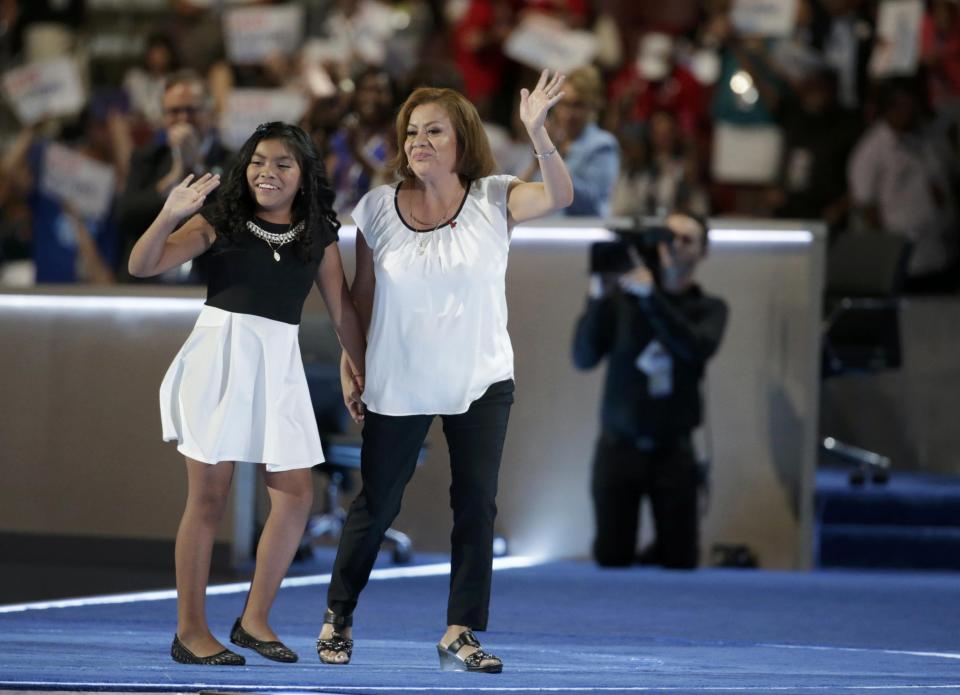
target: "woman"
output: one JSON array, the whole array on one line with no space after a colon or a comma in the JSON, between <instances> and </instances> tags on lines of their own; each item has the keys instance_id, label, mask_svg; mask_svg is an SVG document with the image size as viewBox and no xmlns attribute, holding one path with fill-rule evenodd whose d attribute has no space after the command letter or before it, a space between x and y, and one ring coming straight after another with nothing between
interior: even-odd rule
<instances>
[{"instance_id":1,"label":"woman","mask_svg":"<svg viewBox=\"0 0 960 695\"><path fill-rule=\"evenodd\" d=\"M218 175L188 176L171 191L160 214L134 246L128 263L132 276L153 277L205 253L208 270L208 296L195 327L164 378L160 392L164 440L178 440L178 450L186 456L188 498L175 543L179 621L171 652L174 661L193 664L242 665L244 658L224 648L210 632L205 616L204 599L215 532L228 497L235 461L263 462L271 509L258 545L256 569L244 609L231 631L230 640L275 661L296 662L297 655L280 642L268 623L268 612L300 541L313 499L311 466L324 461L296 338L303 305L313 282L319 288L338 336L355 368L364 365L364 343L357 315L350 300L336 243L338 224L332 209L333 197L312 141L300 128L276 122L259 126L242 148L213 209L201 208L207 195L221 183Z\"/></svg>"},{"instance_id":2,"label":"woman","mask_svg":"<svg viewBox=\"0 0 960 695\"><path fill-rule=\"evenodd\" d=\"M369 327L368 376L361 405L348 360L342 360L345 397L352 396L351 415L364 422L361 467L363 487L352 506L342 534L328 595L328 607L317 646L321 662L347 664L352 654L351 617L359 595L367 581L386 529L399 511L402 493L415 468L417 456L434 415L441 416L452 462L451 504L454 511L451 584L446 631L437 646L444 669L501 672L502 660L483 652L473 632L486 629L492 565L492 547L497 477L513 390L513 356L508 334L504 282L511 225L569 206L573 196L572 179L543 125L547 112L562 96L563 77L544 71L534 91L521 90L520 114L541 166L543 183L524 183L510 176L491 176L494 160L475 107L454 90L421 88L411 93L397 116L399 185L374 188L358 204L352 215L358 226L356 278L351 292L364 325Z\"/></svg>"},{"instance_id":3,"label":"woman","mask_svg":"<svg viewBox=\"0 0 960 695\"><path fill-rule=\"evenodd\" d=\"M620 136L624 157L622 171L614 189L611 202L612 214L619 216L637 215L646 216L663 216L673 209L683 209L699 215L707 215L710 197L704 187L699 183L696 171L696 153L693 141L681 133L674 112L656 109L651 115L645 125L633 124L623 129Z\"/></svg>"},{"instance_id":4,"label":"woman","mask_svg":"<svg viewBox=\"0 0 960 695\"><path fill-rule=\"evenodd\" d=\"M340 127L330 140L331 153L325 162L336 197L333 209L343 214L349 213L360 199L372 186L393 179L386 165L395 154L392 144L392 118L396 105L395 88L390 74L381 68L369 67L357 77L351 112L343 118Z\"/></svg>"}]
</instances>

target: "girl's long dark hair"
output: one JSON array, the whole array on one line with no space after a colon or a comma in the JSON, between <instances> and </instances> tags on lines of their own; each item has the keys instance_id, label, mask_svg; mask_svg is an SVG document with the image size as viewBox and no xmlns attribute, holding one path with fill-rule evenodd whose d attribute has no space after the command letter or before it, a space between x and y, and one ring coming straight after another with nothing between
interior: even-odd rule
<instances>
[{"instance_id":1,"label":"girl's long dark hair","mask_svg":"<svg viewBox=\"0 0 960 695\"><path fill-rule=\"evenodd\" d=\"M245 225L255 214L256 206L247 181L246 171L258 144L263 140L277 140L282 141L298 162L301 172L300 189L292 202L291 221L293 225L303 221L306 229L295 244L297 255L304 262L322 256L323 246L316 241L331 238L341 226L332 206L335 196L327 181L322 161L310 137L299 126L278 122L270 122L259 126L243 145L234 164L219 191L213 221L217 232L233 243L249 233Z\"/></svg>"}]
</instances>

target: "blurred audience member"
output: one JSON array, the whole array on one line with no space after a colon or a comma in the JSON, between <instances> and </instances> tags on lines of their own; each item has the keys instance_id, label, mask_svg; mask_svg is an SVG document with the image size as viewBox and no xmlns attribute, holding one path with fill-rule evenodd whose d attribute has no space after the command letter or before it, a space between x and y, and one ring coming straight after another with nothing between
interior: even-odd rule
<instances>
[{"instance_id":1,"label":"blurred audience member","mask_svg":"<svg viewBox=\"0 0 960 695\"><path fill-rule=\"evenodd\" d=\"M368 66L385 66L390 41L398 27L395 24L393 11L390 6L379 0L337 0L334 9L328 17L326 25L326 34L342 48L340 60L344 63L347 74L356 73Z\"/></svg>"},{"instance_id":2,"label":"blurred audience member","mask_svg":"<svg viewBox=\"0 0 960 695\"><path fill-rule=\"evenodd\" d=\"M815 0L797 0L794 28L788 36L776 38L770 45L770 63L779 76L792 86L804 78L812 71L822 69L826 62L822 52L822 35L825 13Z\"/></svg>"},{"instance_id":3,"label":"blurred audience member","mask_svg":"<svg viewBox=\"0 0 960 695\"><path fill-rule=\"evenodd\" d=\"M672 209L685 209L700 215L706 215L709 207L709 195L699 181L696 153L691 140L682 136L674 113L662 110L653 112L644 128L637 126L624 129L621 137L624 153L624 165L613 195L612 208L613 215L663 216Z\"/></svg>"},{"instance_id":4,"label":"blurred audience member","mask_svg":"<svg viewBox=\"0 0 960 695\"><path fill-rule=\"evenodd\" d=\"M689 136L695 135L704 121L706 97L703 87L689 70L676 61L674 39L667 34L648 33L640 39L636 60L629 60L624 68L611 82L609 93L612 104L605 120L606 127L613 132L618 132L621 126L634 122L644 122L657 110L672 111L683 133Z\"/></svg>"},{"instance_id":5,"label":"blurred audience member","mask_svg":"<svg viewBox=\"0 0 960 695\"><path fill-rule=\"evenodd\" d=\"M313 99L307 111L301 120L300 125L310 136L321 158L326 161L331 153L331 142L335 133L340 129L341 120L349 108L348 96L340 91L325 97Z\"/></svg>"},{"instance_id":6,"label":"blurred audience member","mask_svg":"<svg viewBox=\"0 0 960 695\"><path fill-rule=\"evenodd\" d=\"M331 185L336 194L334 209L340 214L349 214L359 199L373 186L391 182L392 177L385 163L393 157L396 137L393 127L393 119L396 103L396 91L389 73L384 69L371 67L362 72L355 80L352 108L342 119L341 126L330 140L326 166Z\"/></svg>"},{"instance_id":7,"label":"blurred audience member","mask_svg":"<svg viewBox=\"0 0 960 695\"><path fill-rule=\"evenodd\" d=\"M906 78L893 78L883 85L880 97L879 118L857 143L849 168L849 184L853 204L862 216L862 224L872 229L904 236L913 243L907 271L907 290L920 292L956 290L957 230L956 163L949 151L924 123L918 81Z\"/></svg>"},{"instance_id":8,"label":"blurred audience member","mask_svg":"<svg viewBox=\"0 0 960 695\"><path fill-rule=\"evenodd\" d=\"M187 70L169 75L162 97L164 129L156 141L135 151L131 161L129 182L120 202L119 215L125 252L122 267L126 267L126 259L132 246L159 213L169 192L189 174L198 176L204 173L223 174L229 169L233 155L221 143L215 131L212 116L212 103L205 81L195 72ZM187 268L164 279L181 281L188 280L183 275Z\"/></svg>"},{"instance_id":9,"label":"blurred audience member","mask_svg":"<svg viewBox=\"0 0 960 695\"><path fill-rule=\"evenodd\" d=\"M837 76L832 69L824 67L799 80L795 96L789 93L781 106L779 118L783 133L783 153L781 169L772 197L772 212L779 217L802 219L823 219L833 235L845 227L849 203L846 172L849 156L862 130L859 116L837 104Z\"/></svg>"},{"instance_id":10,"label":"blurred audience member","mask_svg":"<svg viewBox=\"0 0 960 695\"><path fill-rule=\"evenodd\" d=\"M769 37L742 36L721 3L705 24L701 42L716 51L719 58L719 77L713 90L710 107L713 123L710 163L710 175L712 182L712 208L722 214L762 215L767 213L766 187L774 182L782 145L776 117L786 87L773 64L770 51L775 42Z\"/></svg>"},{"instance_id":11,"label":"blurred audience member","mask_svg":"<svg viewBox=\"0 0 960 695\"><path fill-rule=\"evenodd\" d=\"M512 112L512 99L509 91L504 89L504 81L507 76L507 60L501 48L514 25L513 3L509 0L469 0L466 10L453 27L451 38L451 51L458 68L463 76L465 94L475 105L482 118L489 119L492 110ZM508 94L506 108L493 109L491 104L498 96Z\"/></svg>"},{"instance_id":12,"label":"blurred audience member","mask_svg":"<svg viewBox=\"0 0 960 695\"><path fill-rule=\"evenodd\" d=\"M549 124L550 134L565 162L572 178L574 187L574 200L564 213L570 216L594 216L605 217L610 214L610 201L619 172L620 162L620 149L616 139L612 134L597 127L596 120L603 101L603 84L598 70L590 65L573 71L567 78L563 86L564 98L554 107ZM534 170L535 162L521 178L528 180L536 176Z\"/></svg>"},{"instance_id":13,"label":"blurred audience member","mask_svg":"<svg viewBox=\"0 0 960 695\"><path fill-rule=\"evenodd\" d=\"M844 108L859 110L864 104L868 85L867 78L867 67L875 39L875 3L864 0L819 0L826 16L821 15L815 18L816 32L815 43L820 49L826 61L837 72L839 102Z\"/></svg>"},{"instance_id":14,"label":"blurred audience member","mask_svg":"<svg viewBox=\"0 0 960 695\"><path fill-rule=\"evenodd\" d=\"M114 281L119 252L119 242L113 202L99 215L84 215L46 184L50 162L47 155L54 144L65 146L76 153L113 167L116 187L122 186L125 179L126 151L122 138L123 129L110 123L110 119L122 118L118 114L99 112L94 108L87 108L72 122L68 122L56 140L41 136L39 127L29 126L21 131L3 157L2 169L12 200L23 200L29 209L32 232L29 240L37 283L71 283L76 282L109 283Z\"/></svg>"},{"instance_id":15,"label":"blurred audience member","mask_svg":"<svg viewBox=\"0 0 960 695\"><path fill-rule=\"evenodd\" d=\"M135 129L140 130L146 129L150 134L163 128L164 122L162 99L167 77L171 73L179 70L180 64L173 41L166 34L154 33L147 37L144 54L141 63L129 69L123 77L123 86L129 99Z\"/></svg>"},{"instance_id":16,"label":"blurred audience member","mask_svg":"<svg viewBox=\"0 0 960 695\"><path fill-rule=\"evenodd\" d=\"M24 286L33 284L35 275L32 259L32 228L29 209L23 198L15 195L9 180L5 175L0 182L0 285L11 285Z\"/></svg>"},{"instance_id":17,"label":"blurred audience member","mask_svg":"<svg viewBox=\"0 0 960 695\"><path fill-rule=\"evenodd\" d=\"M960 116L960 2L956 0L932 0L923 21L921 40L921 59L926 68L928 77L928 90L932 104L935 110L946 113L955 122Z\"/></svg>"},{"instance_id":18,"label":"blurred audience member","mask_svg":"<svg viewBox=\"0 0 960 695\"><path fill-rule=\"evenodd\" d=\"M16 8L7 6L3 11L9 25L2 42L9 47L10 56L21 58L24 62L37 61L68 53L77 46L77 33L87 19L86 0L29 0L15 3Z\"/></svg>"},{"instance_id":19,"label":"blurred audience member","mask_svg":"<svg viewBox=\"0 0 960 695\"><path fill-rule=\"evenodd\" d=\"M775 121L774 115L779 106L784 86L778 76L770 59L769 50L774 43L768 39L740 36L733 26L728 15L722 14L713 18L707 29L711 41L721 48L721 63L720 76L713 94L711 108L714 120L741 125L772 125Z\"/></svg>"},{"instance_id":20,"label":"blurred audience member","mask_svg":"<svg viewBox=\"0 0 960 695\"><path fill-rule=\"evenodd\" d=\"M15 58L22 48L19 38L21 15L18 0L0 0L0 64L13 66Z\"/></svg>"},{"instance_id":21,"label":"blurred audience member","mask_svg":"<svg viewBox=\"0 0 960 695\"><path fill-rule=\"evenodd\" d=\"M207 78L211 69L225 61L225 46L221 11L213 9L210 1L184 0L170 0L171 13L167 19L157 25L156 30L175 40L176 51L183 68L192 70Z\"/></svg>"}]
</instances>

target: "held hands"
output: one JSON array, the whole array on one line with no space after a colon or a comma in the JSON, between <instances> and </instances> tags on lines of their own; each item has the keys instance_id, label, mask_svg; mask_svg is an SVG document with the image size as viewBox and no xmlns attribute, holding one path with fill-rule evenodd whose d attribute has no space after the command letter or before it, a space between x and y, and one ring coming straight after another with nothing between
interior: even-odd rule
<instances>
[{"instance_id":1,"label":"held hands","mask_svg":"<svg viewBox=\"0 0 960 695\"><path fill-rule=\"evenodd\" d=\"M529 133L533 134L543 128L547 113L564 95L561 88L566 76L556 72L550 78L550 71L546 68L541 74L536 86L532 92L525 88L520 91L520 118Z\"/></svg>"},{"instance_id":2,"label":"held hands","mask_svg":"<svg viewBox=\"0 0 960 695\"><path fill-rule=\"evenodd\" d=\"M194 175L190 174L176 186L170 192L163 207L163 213L176 220L183 219L195 213L203 206L207 195L218 187L220 183L220 176L208 173L193 181Z\"/></svg>"},{"instance_id":3,"label":"held hands","mask_svg":"<svg viewBox=\"0 0 960 695\"><path fill-rule=\"evenodd\" d=\"M350 365L347 359L342 358L340 364L340 373L342 390L344 403L348 411L351 418L358 424L364 420L364 408L361 398L364 388L364 376L354 374Z\"/></svg>"}]
</instances>

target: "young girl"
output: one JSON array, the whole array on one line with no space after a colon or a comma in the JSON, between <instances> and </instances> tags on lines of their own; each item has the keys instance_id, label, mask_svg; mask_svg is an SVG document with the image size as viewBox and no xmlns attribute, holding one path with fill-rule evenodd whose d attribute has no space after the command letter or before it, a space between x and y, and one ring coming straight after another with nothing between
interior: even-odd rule
<instances>
[{"instance_id":1,"label":"young girl","mask_svg":"<svg viewBox=\"0 0 960 695\"><path fill-rule=\"evenodd\" d=\"M313 498L311 467L324 460L298 346L298 327L305 299L315 282L325 302L335 330L359 377L364 365L364 337L344 277L337 241L338 223L332 209L333 195L311 139L298 127L277 122L260 125L244 145L213 206L203 207L206 196L221 184L218 175L187 176L169 195L161 212L133 248L128 265L132 276L151 277L205 254L208 278L207 299L193 330L167 372L159 391L164 440L175 440L186 461L189 494L175 543L179 621L170 654L176 662L193 664L242 665L245 658L223 647L207 626L204 602L214 536L226 503L236 461L261 462L272 507L259 542L256 569L243 612L232 628L230 641L276 661L294 662L299 657L281 642L268 624L268 613L302 536Z\"/></svg>"}]
</instances>

